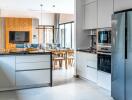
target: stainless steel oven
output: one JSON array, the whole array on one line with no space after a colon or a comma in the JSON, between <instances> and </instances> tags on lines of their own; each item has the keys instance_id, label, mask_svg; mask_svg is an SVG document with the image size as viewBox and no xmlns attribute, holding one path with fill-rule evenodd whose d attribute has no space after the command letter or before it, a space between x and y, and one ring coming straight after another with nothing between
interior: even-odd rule
<instances>
[{"instance_id":1,"label":"stainless steel oven","mask_svg":"<svg viewBox=\"0 0 132 100\"><path fill-rule=\"evenodd\" d=\"M98 44L111 44L111 29L99 29L98 32Z\"/></svg>"},{"instance_id":2,"label":"stainless steel oven","mask_svg":"<svg viewBox=\"0 0 132 100\"><path fill-rule=\"evenodd\" d=\"M102 53L98 54L98 65L97 63L98 67L98 70L108 73L111 73L111 55L110 55L106 53L104 53L100 54Z\"/></svg>"}]
</instances>

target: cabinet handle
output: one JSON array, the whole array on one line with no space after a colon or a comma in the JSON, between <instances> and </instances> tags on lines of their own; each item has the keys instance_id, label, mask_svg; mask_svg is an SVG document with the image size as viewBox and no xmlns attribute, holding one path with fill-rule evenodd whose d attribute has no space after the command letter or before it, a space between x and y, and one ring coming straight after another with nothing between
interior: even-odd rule
<instances>
[{"instance_id":1,"label":"cabinet handle","mask_svg":"<svg viewBox=\"0 0 132 100\"><path fill-rule=\"evenodd\" d=\"M87 64L87 68L98 69L93 67L92 67L88 65Z\"/></svg>"}]
</instances>

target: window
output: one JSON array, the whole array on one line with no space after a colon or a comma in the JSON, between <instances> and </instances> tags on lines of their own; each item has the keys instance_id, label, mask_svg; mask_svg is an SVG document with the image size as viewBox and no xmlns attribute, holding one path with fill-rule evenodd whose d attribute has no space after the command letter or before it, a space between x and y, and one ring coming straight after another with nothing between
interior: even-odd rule
<instances>
[{"instance_id":1,"label":"window","mask_svg":"<svg viewBox=\"0 0 132 100\"><path fill-rule=\"evenodd\" d=\"M39 43L52 44L54 40L53 36L54 38L54 26L45 26L41 25L43 26L39 26Z\"/></svg>"},{"instance_id":2,"label":"window","mask_svg":"<svg viewBox=\"0 0 132 100\"><path fill-rule=\"evenodd\" d=\"M74 49L74 42L75 44L74 39L74 22L70 22L66 23L60 24L60 41L61 47L66 48L70 48Z\"/></svg>"}]
</instances>

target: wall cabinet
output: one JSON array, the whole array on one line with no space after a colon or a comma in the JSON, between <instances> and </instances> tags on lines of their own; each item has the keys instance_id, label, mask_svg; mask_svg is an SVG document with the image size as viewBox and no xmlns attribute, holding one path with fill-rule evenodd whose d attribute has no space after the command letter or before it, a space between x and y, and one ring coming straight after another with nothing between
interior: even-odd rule
<instances>
[{"instance_id":1,"label":"wall cabinet","mask_svg":"<svg viewBox=\"0 0 132 100\"><path fill-rule=\"evenodd\" d=\"M15 87L15 57L13 56L1 56L0 59L0 90L4 90Z\"/></svg>"},{"instance_id":2,"label":"wall cabinet","mask_svg":"<svg viewBox=\"0 0 132 100\"><path fill-rule=\"evenodd\" d=\"M111 19L113 12L113 0L98 0L98 28L111 27Z\"/></svg>"},{"instance_id":3,"label":"wall cabinet","mask_svg":"<svg viewBox=\"0 0 132 100\"><path fill-rule=\"evenodd\" d=\"M84 20L84 29L96 29L97 27L97 2L93 2L91 3L90 3L84 6L85 7Z\"/></svg>"},{"instance_id":4,"label":"wall cabinet","mask_svg":"<svg viewBox=\"0 0 132 100\"><path fill-rule=\"evenodd\" d=\"M114 0L114 11L118 11L132 8L132 0Z\"/></svg>"},{"instance_id":5,"label":"wall cabinet","mask_svg":"<svg viewBox=\"0 0 132 100\"><path fill-rule=\"evenodd\" d=\"M96 1L98 0L84 0L85 4L91 3Z\"/></svg>"},{"instance_id":6,"label":"wall cabinet","mask_svg":"<svg viewBox=\"0 0 132 100\"><path fill-rule=\"evenodd\" d=\"M95 54L86 53L82 52L78 52L77 55L77 73L79 76L87 79L94 82L97 82L97 55Z\"/></svg>"}]
</instances>

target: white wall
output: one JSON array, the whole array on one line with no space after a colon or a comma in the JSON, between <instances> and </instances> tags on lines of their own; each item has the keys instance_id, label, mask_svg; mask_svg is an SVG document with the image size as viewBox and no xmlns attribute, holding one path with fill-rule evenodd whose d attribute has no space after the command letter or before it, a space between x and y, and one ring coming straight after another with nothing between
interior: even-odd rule
<instances>
[{"instance_id":1,"label":"white wall","mask_svg":"<svg viewBox=\"0 0 132 100\"><path fill-rule=\"evenodd\" d=\"M22 11L18 10L20 11L16 10L1 10L1 17L12 17L25 18L36 18L41 19L41 15L40 12L32 11ZM43 23L41 24L46 25L54 25L54 14L52 13L45 13L47 14L43 14L43 21L42 19Z\"/></svg>"},{"instance_id":2,"label":"white wall","mask_svg":"<svg viewBox=\"0 0 132 100\"><path fill-rule=\"evenodd\" d=\"M70 22L75 20L75 18L74 14L60 14L60 23L63 23Z\"/></svg>"}]
</instances>

